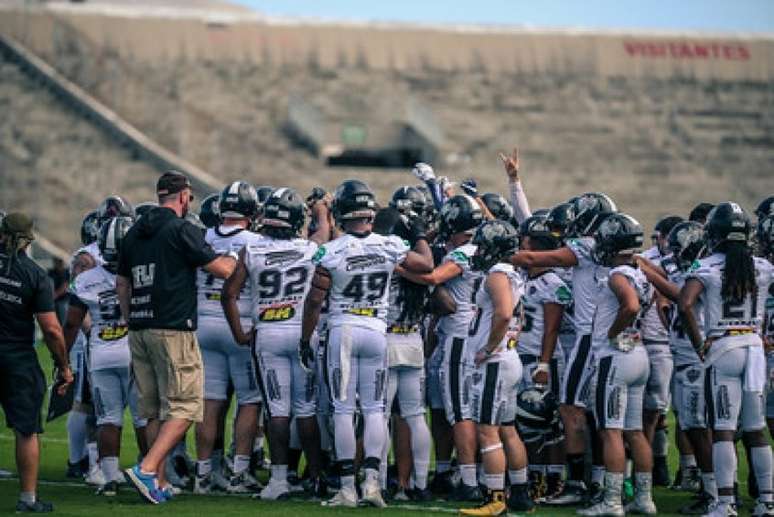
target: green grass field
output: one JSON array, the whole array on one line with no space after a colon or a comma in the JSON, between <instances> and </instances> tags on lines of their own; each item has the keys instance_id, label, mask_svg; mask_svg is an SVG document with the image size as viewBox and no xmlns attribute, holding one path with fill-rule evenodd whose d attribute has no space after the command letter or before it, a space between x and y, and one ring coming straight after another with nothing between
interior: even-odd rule
<instances>
[{"instance_id":1,"label":"green grass field","mask_svg":"<svg viewBox=\"0 0 774 517\"><path fill-rule=\"evenodd\" d=\"M116 498L109 500L94 495L94 489L64 478L67 456L66 416L47 425L41 438L40 497L55 504L55 510L58 515L77 516L91 516L134 517L140 511L178 517L208 515L226 516L251 514L260 512L289 517L298 516L309 517L313 515L357 515L384 513L395 515L419 512L456 513L457 507L446 503L432 503L426 506L393 504L387 510L361 509L333 509L323 508L316 503L299 500L286 502L259 502L246 497L224 496L197 496L185 494L162 506L152 507L142 502L132 489L126 487ZM660 515L676 515L678 508L687 503L689 494L662 489L656 489L655 499ZM0 432L0 468L15 471L13 433L4 427ZM17 498L18 482L13 480L0 480L0 514L13 510ZM131 430L124 433L121 461L122 467L130 466L136 456L136 448ZM739 476L741 492L746 495L747 464L744 458L744 452L740 452ZM537 510L536 514L549 515L574 515L574 510L562 510L544 507ZM39 347L39 355L45 371L50 371L50 360L44 347ZM671 470L674 474L678 454L672 445L670 449ZM670 417L670 439L673 435L674 423ZM747 508L752 508L752 501L745 497ZM131 429L129 420L124 429ZM189 438L189 445L194 441Z\"/></svg>"}]
</instances>

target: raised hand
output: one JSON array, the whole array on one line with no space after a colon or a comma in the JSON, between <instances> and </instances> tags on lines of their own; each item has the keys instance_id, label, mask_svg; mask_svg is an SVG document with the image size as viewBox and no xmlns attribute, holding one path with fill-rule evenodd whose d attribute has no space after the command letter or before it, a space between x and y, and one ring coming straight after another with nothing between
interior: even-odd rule
<instances>
[{"instance_id":1,"label":"raised hand","mask_svg":"<svg viewBox=\"0 0 774 517\"><path fill-rule=\"evenodd\" d=\"M510 181L519 181L519 157L518 148L514 148L510 156L506 156L504 153L500 153L499 156L502 161L507 175Z\"/></svg>"}]
</instances>

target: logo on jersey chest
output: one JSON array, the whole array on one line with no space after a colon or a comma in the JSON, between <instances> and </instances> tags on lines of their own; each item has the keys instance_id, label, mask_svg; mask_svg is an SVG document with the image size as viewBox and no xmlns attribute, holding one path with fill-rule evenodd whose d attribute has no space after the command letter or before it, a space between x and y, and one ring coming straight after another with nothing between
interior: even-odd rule
<instances>
[{"instance_id":1,"label":"logo on jersey chest","mask_svg":"<svg viewBox=\"0 0 774 517\"><path fill-rule=\"evenodd\" d=\"M265 264L266 266L283 265L293 263L303 258L304 254L302 252L295 250L288 251L270 252L266 254Z\"/></svg>"},{"instance_id":2,"label":"logo on jersey chest","mask_svg":"<svg viewBox=\"0 0 774 517\"><path fill-rule=\"evenodd\" d=\"M289 305L273 307L262 310L259 316L259 321L266 322L271 322L286 321L292 319L296 312L294 307Z\"/></svg>"},{"instance_id":3,"label":"logo on jersey chest","mask_svg":"<svg viewBox=\"0 0 774 517\"><path fill-rule=\"evenodd\" d=\"M349 257L346 260L346 270L349 271L362 269L366 269L370 267L380 265L386 263L386 258L383 256L375 254L368 254L359 256Z\"/></svg>"}]
</instances>

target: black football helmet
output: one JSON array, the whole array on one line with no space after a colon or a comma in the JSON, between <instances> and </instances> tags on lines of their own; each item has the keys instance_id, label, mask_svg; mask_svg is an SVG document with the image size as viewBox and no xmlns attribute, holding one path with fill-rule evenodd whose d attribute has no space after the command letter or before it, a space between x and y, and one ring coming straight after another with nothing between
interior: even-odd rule
<instances>
[{"instance_id":1,"label":"black football helmet","mask_svg":"<svg viewBox=\"0 0 774 517\"><path fill-rule=\"evenodd\" d=\"M595 244L592 256L595 262L601 265L610 266L613 258L623 252L633 252L641 248L644 241L643 230L640 224L631 216L624 214L611 214L604 218L594 233Z\"/></svg>"},{"instance_id":2,"label":"black football helmet","mask_svg":"<svg viewBox=\"0 0 774 517\"><path fill-rule=\"evenodd\" d=\"M213 228L219 225L221 221L220 217L219 208L220 194L210 194L201 201L199 213L199 218L204 225L208 228Z\"/></svg>"},{"instance_id":3,"label":"black football helmet","mask_svg":"<svg viewBox=\"0 0 774 517\"><path fill-rule=\"evenodd\" d=\"M159 205L154 202L144 202L135 206L135 217L138 219L149 212L154 208L155 208Z\"/></svg>"},{"instance_id":4,"label":"black football helmet","mask_svg":"<svg viewBox=\"0 0 774 517\"><path fill-rule=\"evenodd\" d=\"M662 247L659 242L659 238L666 239L673 228L678 224L684 221L683 217L675 215L672 215L661 218L655 225L653 234L651 236L654 245L659 246L659 252L663 255L669 254L666 247Z\"/></svg>"},{"instance_id":5,"label":"black football helmet","mask_svg":"<svg viewBox=\"0 0 774 517\"><path fill-rule=\"evenodd\" d=\"M239 181L234 181L221 192L218 204L218 212L221 218L246 218L251 219L258 214L258 199L256 191L254 187L248 183Z\"/></svg>"},{"instance_id":6,"label":"black football helmet","mask_svg":"<svg viewBox=\"0 0 774 517\"><path fill-rule=\"evenodd\" d=\"M537 240L540 244L539 248L542 250L550 250L558 248L561 244L561 240L551 228L547 217L532 215L523 222L519 228L519 238L528 237L532 240Z\"/></svg>"},{"instance_id":7,"label":"black football helmet","mask_svg":"<svg viewBox=\"0 0 774 517\"><path fill-rule=\"evenodd\" d=\"M446 201L442 207L440 213L440 229L443 234L448 236L464 232L472 232L483 221L483 215L480 207L476 201L471 197L467 195L455 195Z\"/></svg>"},{"instance_id":8,"label":"black football helmet","mask_svg":"<svg viewBox=\"0 0 774 517\"><path fill-rule=\"evenodd\" d=\"M755 212L756 217L760 220L770 215L774 215L774 196L769 196L760 203L756 209Z\"/></svg>"},{"instance_id":9,"label":"black football helmet","mask_svg":"<svg viewBox=\"0 0 774 517\"><path fill-rule=\"evenodd\" d=\"M610 197L605 194L596 192L582 194L573 200L573 206L575 213L575 217L573 221L572 228L573 233L578 236L590 236L594 231L602 219L608 215L617 212L617 207Z\"/></svg>"},{"instance_id":10,"label":"black football helmet","mask_svg":"<svg viewBox=\"0 0 774 517\"><path fill-rule=\"evenodd\" d=\"M114 272L117 267L122 243L125 236L131 227L134 221L131 217L117 216L107 220L100 228L97 240L102 259L105 261L105 267L109 270Z\"/></svg>"},{"instance_id":11,"label":"black football helmet","mask_svg":"<svg viewBox=\"0 0 774 517\"><path fill-rule=\"evenodd\" d=\"M496 193L486 193L481 196L481 199L489 211L495 218L503 221L512 222L514 215L514 210L510 203L501 195Z\"/></svg>"},{"instance_id":12,"label":"black football helmet","mask_svg":"<svg viewBox=\"0 0 774 517\"><path fill-rule=\"evenodd\" d=\"M709 251L713 252L722 244L728 242L735 242L748 243L751 234L752 226L750 218L741 206L736 203L730 202L725 202L717 205L712 209L708 215L704 228L706 243Z\"/></svg>"},{"instance_id":13,"label":"black football helmet","mask_svg":"<svg viewBox=\"0 0 774 517\"><path fill-rule=\"evenodd\" d=\"M575 217L575 212L574 205L568 202L559 204L550 209L547 218L547 224L551 230L552 234L558 239L563 240L574 236L571 231Z\"/></svg>"},{"instance_id":14,"label":"black football helmet","mask_svg":"<svg viewBox=\"0 0 774 517\"><path fill-rule=\"evenodd\" d=\"M100 204L97 210L98 216L98 223L100 227L108 220L114 217L120 216L134 218L135 214L133 209L130 203L121 197L115 195L107 198Z\"/></svg>"},{"instance_id":15,"label":"black football helmet","mask_svg":"<svg viewBox=\"0 0 774 517\"><path fill-rule=\"evenodd\" d=\"M403 186L395 191L389 204L389 206L398 210L401 214L411 218L424 215L426 210L426 199L424 194L417 188L410 186Z\"/></svg>"},{"instance_id":16,"label":"black football helmet","mask_svg":"<svg viewBox=\"0 0 774 517\"><path fill-rule=\"evenodd\" d=\"M97 241L99 233L100 226L98 223L98 213L95 209L87 214L82 221L81 228L81 241L84 246L87 246Z\"/></svg>"},{"instance_id":17,"label":"black football helmet","mask_svg":"<svg viewBox=\"0 0 774 517\"><path fill-rule=\"evenodd\" d=\"M519 428L549 431L559 420L558 404L555 395L549 390L542 390L535 388L529 388L520 392L517 397L517 407L516 418Z\"/></svg>"},{"instance_id":18,"label":"black football helmet","mask_svg":"<svg viewBox=\"0 0 774 517\"><path fill-rule=\"evenodd\" d=\"M340 222L353 219L373 219L376 209L376 203L374 194L366 184L358 180L347 180L337 187L332 204L332 212L335 219Z\"/></svg>"},{"instance_id":19,"label":"black football helmet","mask_svg":"<svg viewBox=\"0 0 774 517\"><path fill-rule=\"evenodd\" d=\"M531 215L536 216L538 216L547 217L550 212L550 209L544 208L539 208L535 210L534 210Z\"/></svg>"},{"instance_id":20,"label":"black football helmet","mask_svg":"<svg viewBox=\"0 0 774 517\"><path fill-rule=\"evenodd\" d=\"M476 252L472 258L472 269L486 272L493 266L507 257L515 253L518 248L518 234L515 228L508 222L497 220L490 220L483 223L478 227L471 242L477 246Z\"/></svg>"},{"instance_id":21,"label":"black football helmet","mask_svg":"<svg viewBox=\"0 0 774 517\"><path fill-rule=\"evenodd\" d=\"M695 260L699 259L705 245L703 226L700 223L692 221L683 221L674 226L667 236L667 244L668 250L672 253L675 263L680 270L685 272L689 270Z\"/></svg>"},{"instance_id":22,"label":"black football helmet","mask_svg":"<svg viewBox=\"0 0 774 517\"><path fill-rule=\"evenodd\" d=\"M304 202L292 188L278 188L272 192L264 204L264 210L262 222L264 227L287 229L290 230L293 235L297 235L303 226L305 221Z\"/></svg>"},{"instance_id":23,"label":"black football helmet","mask_svg":"<svg viewBox=\"0 0 774 517\"><path fill-rule=\"evenodd\" d=\"M263 185L261 186L256 186L255 188L258 199L259 208L263 206L263 205L275 189L270 186Z\"/></svg>"},{"instance_id":24,"label":"black football helmet","mask_svg":"<svg viewBox=\"0 0 774 517\"><path fill-rule=\"evenodd\" d=\"M765 257L774 257L774 215L768 215L759 220L756 229L756 237L758 244L760 253Z\"/></svg>"}]
</instances>

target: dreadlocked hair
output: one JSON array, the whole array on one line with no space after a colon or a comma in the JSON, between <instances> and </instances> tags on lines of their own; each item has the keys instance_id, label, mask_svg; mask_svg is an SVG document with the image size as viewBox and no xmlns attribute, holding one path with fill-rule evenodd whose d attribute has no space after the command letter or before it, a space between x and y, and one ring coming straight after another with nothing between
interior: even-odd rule
<instances>
[{"instance_id":1,"label":"dreadlocked hair","mask_svg":"<svg viewBox=\"0 0 774 517\"><path fill-rule=\"evenodd\" d=\"M403 316L406 321L420 321L425 313L425 307L427 300L428 291L427 287L410 281L401 277L399 279L401 291L403 295L404 310L405 314Z\"/></svg>"},{"instance_id":2,"label":"dreadlocked hair","mask_svg":"<svg viewBox=\"0 0 774 517\"><path fill-rule=\"evenodd\" d=\"M727 241L718 246L718 251L724 252L726 257L723 274L721 294L724 300L743 301L748 295L757 296L757 288L753 255L750 247L745 242Z\"/></svg>"},{"instance_id":3,"label":"dreadlocked hair","mask_svg":"<svg viewBox=\"0 0 774 517\"><path fill-rule=\"evenodd\" d=\"M14 233L3 233L5 247L4 245L5 252L8 256L8 260L6 264L5 274L9 275L14 260L20 251L24 250L31 242L31 240L21 235Z\"/></svg>"}]
</instances>

